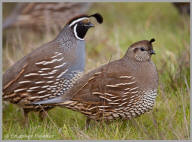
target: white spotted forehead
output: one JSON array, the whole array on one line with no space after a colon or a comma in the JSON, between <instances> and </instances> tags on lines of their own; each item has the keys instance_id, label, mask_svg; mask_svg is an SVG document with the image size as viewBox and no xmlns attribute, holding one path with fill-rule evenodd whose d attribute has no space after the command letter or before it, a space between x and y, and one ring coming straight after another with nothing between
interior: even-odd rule
<instances>
[{"instance_id":1,"label":"white spotted forehead","mask_svg":"<svg viewBox=\"0 0 192 142\"><path fill-rule=\"evenodd\" d=\"M86 19L89 20L89 18L87 17L82 17L84 18L80 18L72 22L69 26L70 27L79 22Z\"/></svg>"}]
</instances>

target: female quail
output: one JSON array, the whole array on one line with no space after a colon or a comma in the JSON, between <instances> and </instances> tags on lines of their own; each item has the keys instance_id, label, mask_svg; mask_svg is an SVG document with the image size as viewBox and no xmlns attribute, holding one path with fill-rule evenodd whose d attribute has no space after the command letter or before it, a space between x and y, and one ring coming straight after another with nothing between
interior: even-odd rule
<instances>
[{"instance_id":1,"label":"female quail","mask_svg":"<svg viewBox=\"0 0 192 142\"><path fill-rule=\"evenodd\" d=\"M43 100L47 98L52 98L60 95L73 86L74 82L79 78L81 74L84 70L85 62L85 43L84 38L89 28L94 26L90 21L90 17L95 17L98 22L102 23L103 20L101 14L96 14L88 16L84 15L71 19L56 38L52 41L36 49L18 61L3 74L3 100L16 104L22 107L24 111L25 119L29 111L40 111L40 116L43 117L43 112L41 107L32 105L28 106L26 105L31 103L31 102ZM49 106L44 106L43 109L46 110L53 108Z\"/></svg>"},{"instance_id":2,"label":"female quail","mask_svg":"<svg viewBox=\"0 0 192 142\"><path fill-rule=\"evenodd\" d=\"M154 54L152 43L154 39L149 40L151 41L146 40L140 41L133 44L129 47L124 57L118 60L111 62L100 67L81 77L70 90L63 95L59 97L35 103L36 104L44 104L64 106L64 107L81 112L88 117L88 120L92 119L97 120L110 120L119 118L128 119L138 116L148 111L153 107L157 93L158 81L158 76L156 68L154 64L151 60L151 55Z\"/></svg>"}]
</instances>

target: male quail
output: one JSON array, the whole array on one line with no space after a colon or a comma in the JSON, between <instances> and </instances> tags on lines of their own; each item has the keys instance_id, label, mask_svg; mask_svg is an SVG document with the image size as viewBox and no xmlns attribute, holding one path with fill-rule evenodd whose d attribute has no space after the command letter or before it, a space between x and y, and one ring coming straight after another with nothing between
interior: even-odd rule
<instances>
[{"instance_id":1,"label":"male quail","mask_svg":"<svg viewBox=\"0 0 192 142\"><path fill-rule=\"evenodd\" d=\"M88 123L90 119L99 120L110 120L119 118L128 119L138 116L148 111L153 107L157 93L158 81L158 76L156 68L154 64L151 60L151 55L155 53L151 44L156 40L152 39L150 41L146 40L140 41L133 44L129 47L124 57L118 60L111 62L100 67L84 75L76 82L72 88L68 90L65 94L59 97L38 102L34 103L41 105L45 104L63 106L70 109L78 111L82 113L88 117Z\"/></svg>"},{"instance_id":2,"label":"male quail","mask_svg":"<svg viewBox=\"0 0 192 142\"><path fill-rule=\"evenodd\" d=\"M48 98L52 98L60 95L71 87L72 87L75 81L79 78L81 74L84 70L85 62L85 43L84 38L89 28L95 26L90 22L90 18L93 17L101 24L103 20L101 15L96 13L96 14L88 16L87 15L83 15L74 18L67 23L67 24L59 34L54 40L36 49L18 61L3 74L3 100L16 104L22 107L24 111L25 119L26 120L29 111L40 111L40 116L44 117L43 116L43 112L39 106L26 106L32 102L42 100ZM43 110L47 110L53 107L49 106L45 106Z\"/></svg>"}]
</instances>

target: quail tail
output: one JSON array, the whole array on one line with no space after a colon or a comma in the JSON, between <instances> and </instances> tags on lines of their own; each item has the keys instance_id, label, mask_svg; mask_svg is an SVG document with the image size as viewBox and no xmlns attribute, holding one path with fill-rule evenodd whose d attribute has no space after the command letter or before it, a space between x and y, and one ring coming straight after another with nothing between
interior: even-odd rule
<instances>
[{"instance_id":1,"label":"quail tail","mask_svg":"<svg viewBox=\"0 0 192 142\"><path fill-rule=\"evenodd\" d=\"M31 104L37 105L41 105L54 104L63 102L63 98L61 97L62 96L58 97L51 99L41 101L35 102L34 102Z\"/></svg>"}]
</instances>

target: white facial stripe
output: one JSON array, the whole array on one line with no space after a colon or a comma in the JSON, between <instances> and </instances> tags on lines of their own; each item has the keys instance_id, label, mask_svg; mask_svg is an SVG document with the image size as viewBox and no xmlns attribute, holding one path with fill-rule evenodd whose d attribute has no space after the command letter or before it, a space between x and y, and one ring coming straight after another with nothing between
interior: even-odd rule
<instances>
[{"instance_id":1,"label":"white facial stripe","mask_svg":"<svg viewBox=\"0 0 192 142\"><path fill-rule=\"evenodd\" d=\"M85 40L79 37L78 36L76 31L77 25L77 23L74 27L74 33L76 38L80 40Z\"/></svg>"},{"instance_id":2,"label":"white facial stripe","mask_svg":"<svg viewBox=\"0 0 192 142\"><path fill-rule=\"evenodd\" d=\"M76 23L85 19L90 19L86 17L84 17L79 19L78 19L72 22L69 26L70 27L74 25Z\"/></svg>"}]
</instances>

